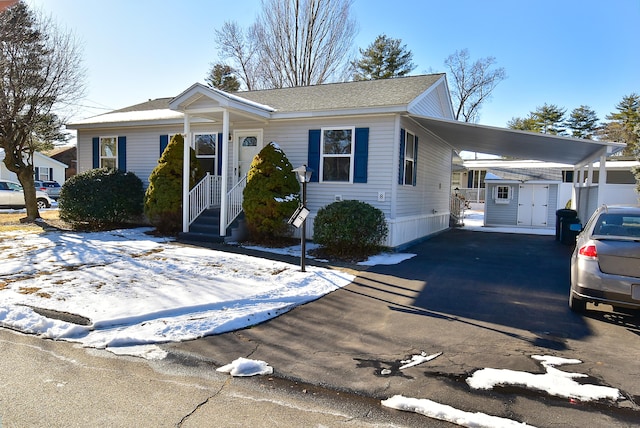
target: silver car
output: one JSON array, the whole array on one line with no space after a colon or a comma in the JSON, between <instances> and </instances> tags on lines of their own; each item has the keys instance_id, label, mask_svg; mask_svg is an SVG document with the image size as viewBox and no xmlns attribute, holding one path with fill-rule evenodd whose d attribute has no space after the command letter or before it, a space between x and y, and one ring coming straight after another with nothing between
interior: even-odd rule
<instances>
[{"instance_id":1,"label":"silver car","mask_svg":"<svg viewBox=\"0 0 640 428\"><path fill-rule=\"evenodd\" d=\"M595 211L577 238L576 246L571 259L571 286L569 298L569 306L573 311L580 312L586 311L586 302L601 303L612 305L615 310L640 309L640 207L602 206Z\"/></svg>"},{"instance_id":2,"label":"silver car","mask_svg":"<svg viewBox=\"0 0 640 428\"><path fill-rule=\"evenodd\" d=\"M24 192L21 184L7 180L0 180L0 207L9 208L24 208L25 206ZM47 193L36 190L36 196L37 204L39 209L49 208L51 206L52 202Z\"/></svg>"}]
</instances>

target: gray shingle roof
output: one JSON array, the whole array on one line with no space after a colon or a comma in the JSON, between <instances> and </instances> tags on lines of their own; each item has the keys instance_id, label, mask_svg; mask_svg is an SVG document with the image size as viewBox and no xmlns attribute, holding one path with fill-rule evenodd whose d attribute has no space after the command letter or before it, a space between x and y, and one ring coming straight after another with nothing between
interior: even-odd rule
<instances>
[{"instance_id":1,"label":"gray shingle roof","mask_svg":"<svg viewBox=\"0 0 640 428\"><path fill-rule=\"evenodd\" d=\"M318 111L340 109L350 109L406 105L423 93L439 80L444 74L433 74L377 80L326 84L312 86L238 92L234 94L255 102L273 107L279 112L291 112ZM167 109L172 98L160 98L124 108L113 112L128 112L161 109Z\"/></svg>"}]
</instances>

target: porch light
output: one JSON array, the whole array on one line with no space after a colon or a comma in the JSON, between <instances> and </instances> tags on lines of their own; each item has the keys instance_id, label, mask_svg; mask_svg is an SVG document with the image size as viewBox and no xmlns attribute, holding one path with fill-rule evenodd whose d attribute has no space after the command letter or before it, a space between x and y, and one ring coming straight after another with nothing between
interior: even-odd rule
<instances>
[{"instance_id":1,"label":"porch light","mask_svg":"<svg viewBox=\"0 0 640 428\"><path fill-rule=\"evenodd\" d=\"M294 217L301 216L302 220L301 226L301 271L305 273L306 249L306 217L309 211L306 208L306 185L311 179L314 169L308 168L306 164L292 170L292 172L295 172L298 180L301 184L302 190L302 198L300 206L294 215Z\"/></svg>"},{"instance_id":2,"label":"porch light","mask_svg":"<svg viewBox=\"0 0 640 428\"><path fill-rule=\"evenodd\" d=\"M300 183L306 183L310 182L313 171L313 169L307 167L307 165L303 165L293 170L297 175L297 178ZM303 193L303 199L304 199L304 191ZM304 200L303 200L303 206L305 202Z\"/></svg>"}]
</instances>

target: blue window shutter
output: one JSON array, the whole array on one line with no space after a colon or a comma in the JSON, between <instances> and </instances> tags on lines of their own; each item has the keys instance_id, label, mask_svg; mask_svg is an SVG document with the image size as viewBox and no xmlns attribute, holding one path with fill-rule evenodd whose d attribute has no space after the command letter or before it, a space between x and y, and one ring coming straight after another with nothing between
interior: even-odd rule
<instances>
[{"instance_id":1,"label":"blue window shutter","mask_svg":"<svg viewBox=\"0 0 640 428\"><path fill-rule=\"evenodd\" d=\"M367 183L368 155L368 146L369 128L356 128L355 133L354 167L354 174L353 183Z\"/></svg>"},{"instance_id":2,"label":"blue window shutter","mask_svg":"<svg viewBox=\"0 0 640 428\"><path fill-rule=\"evenodd\" d=\"M399 167L398 184L402 185L404 182L404 172L405 150L405 130L401 128L400 137L400 146Z\"/></svg>"},{"instance_id":3,"label":"blue window shutter","mask_svg":"<svg viewBox=\"0 0 640 428\"><path fill-rule=\"evenodd\" d=\"M169 142L168 135L160 135L160 155L161 157L164 152L164 151L168 145Z\"/></svg>"},{"instance_id":4,"label":"blue window shutter","mask_svg":"<svg viewBox=\"0 0 640 428\"><path fill-rule=\"evenodd\" d=\"M310 182L319 182L320 166L320 151L321 129L314 129L309 131L308 152L308 161L307 166L312 169L313 169L313 173L311 177Z\"/></svg>"},{"instance_id":5,"label":"blue window shutter","mask_svg":"<svg viewBox=\"0 0 640 428\"><path fill-rule=\"evenodd\" d=\"M99 168L100 166L100 150L99 137L93 137L92 139L92 143L93 151L92 156L93 168Z\"/></svg>"},{"instance_id":6,"label":"blue window shutter","mask_svg":"<svg viewBox=\"0 0 640 428\"><path fill-rule=\"evenodd\" d=\"M34 176L35 180L39 180L39 167L35 167L34 170Z\"/></svg>"},{"instance_id":7,"label":"blue window shutter","mask_svg":"<svg viewBox=\"0 0 640 428\"><path fill-rule=\"evenodd\" d=\"M49 180L54 180L54 170L53 168L49 168Z\"/></svg>"},{"instance_id":8,"label":"blue window shutter","mask_svg":"<svg viewBox=\"0 0 640 428\"><path fill-rule=\"evenodd\" d=\"M417 182L417 168L418 152L417 154L418 146L418 138L416 135L414 138L414 159L413 172L413 176L412 180L413 186L416 186Z\"/></svg>"},{"instance_id":9,"label":"blue window shutter","mask_svg":"<svg viewBox=\"0 0 640 428\"><path fill-rule=\"evenodd\" d=\"M222 146L224 142L223 141L223 135L222 133L218 133L217 138L217 146L216 150L217 164L217 175L221 175L222 171L222 152L223 154Z\"/></svg>"},{"instance_id":10,"label":"blue window shutter","mask_svg":"<svg viewBox=\"0 0 640 428\"><path fill-rule=\"evenodd\" d=\"M119 136L117 139L117 153L118 157L117 161L118 169L126 171L126 136Z\"/></svg>"}]
</instances>

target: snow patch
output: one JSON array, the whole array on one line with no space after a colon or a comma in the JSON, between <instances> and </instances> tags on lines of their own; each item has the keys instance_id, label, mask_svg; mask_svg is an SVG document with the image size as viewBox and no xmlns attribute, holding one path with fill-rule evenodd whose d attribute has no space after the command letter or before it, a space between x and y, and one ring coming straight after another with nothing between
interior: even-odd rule
<instances>
[{"instance_id":1,"label":"snow patch","mask_svg":"<svg viewBox=\"0 0 640 428\"><path fill-rule=\"evenodd\" d=\"M237 377L245 377L259 375L269 375L273 373L273 368L269 366L266 362L259 360L246 359L241 357L228 364L217 369L218 372L228 373L232 376Z\"/></svg>"}]
</instances>

